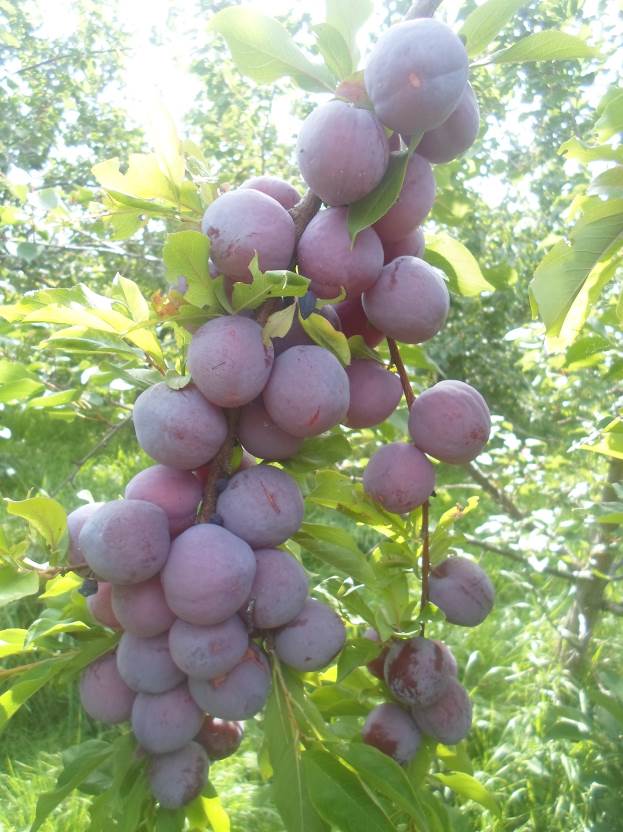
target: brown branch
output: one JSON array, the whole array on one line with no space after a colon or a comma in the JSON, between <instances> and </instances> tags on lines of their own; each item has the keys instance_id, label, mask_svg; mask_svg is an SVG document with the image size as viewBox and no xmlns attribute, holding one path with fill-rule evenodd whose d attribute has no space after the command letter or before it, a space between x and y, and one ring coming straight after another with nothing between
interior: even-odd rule
<instances>
[{"instance_id":1,"label":"brown branch","mask_svg":"<svg viewBox=\"0 0 623 832\"><path fill-rule=\"evenodd\" d=\"M396 368L401 382L405 398L409 409L410 409L415 399L415 397L410 383L408 374L400 353L398 345L394 339L387 337L387 342L392 362Z\"/></svg>"},{"instance_id":2,"label":"brown branch","mask_svg":"<svg viewBox=\"0 0 623 832\"><path fill-rule=\"evenodd\" d=\"M321 205L321 200L309 189L302 199L292 208L288 212L294 221L296 242L298 242L305 229L319 210Z\"/></svg>"},{"instance_id":3,"label":"brown branch","mask_svg":"<svg viewBox=\"0 0 623 832\"><path fill-rule=\"evenodd\" d=\"M589 582L593 580L591 576L586 573L577 571L565 571L557 569L553 567L545 567L542 569L537 569L530 564L526 555L517 552L511 549L484 541L470 535L464 534L463 539L471 545L477 546L486 551L502 556L526 567L537 574L545 574L565 580L571 583Z\"/></svg>"},{"instance_id":4,"label":"brown branch","mask_svg":"<svg viewBox=\"0 0 623 832\"><path fill-rule=\"evenodd\" d=\"M433 17L436 11L441 4L442 0L418 0L412 4L412 5L403 18L407 20L425 17Z\"/></svg>"},{"instance_id":5,"label":"brown branch","mask_svg":"<svg viewBox=\"0 0 623 832\"><path fill-rule=\"evenodd\" d=\"M497 486L477 468L474 464L470 462L465 467L470 476L497 502L501 505L505 512L515 519L522 520L526 518L526 516L501 489Z\"/></svg>"},{"instance_id":6,"label":"brown branch","mask_svg":"<svg viewBox=\"0 0 623 832\"><path fill-rule=\"evenodd\" d=\"M420 612L424 611L429 602L429 586L430 564L429 514L429 502L427 499L422 506L422 535L423 539L421 573L421 589ZM425 633L425 622L423 618L421 624L420 633L423 637Z\"/></svg>"},{"instance_id":7,"label":"brown branch","mask_svg":"<svg viewBox=\"0 0 623 832\"><path fill-rule=\"evenodd\" d=\"M226 438L218 453L209 464L209 471L204 485L202 507L198 519L199 524L209 522L215 511L218 494L217 483L223 476L229 474L230 459L236 439L240 411L236 408L225 411L228 422L228 430Z\"/></svg>"}]
</instances>

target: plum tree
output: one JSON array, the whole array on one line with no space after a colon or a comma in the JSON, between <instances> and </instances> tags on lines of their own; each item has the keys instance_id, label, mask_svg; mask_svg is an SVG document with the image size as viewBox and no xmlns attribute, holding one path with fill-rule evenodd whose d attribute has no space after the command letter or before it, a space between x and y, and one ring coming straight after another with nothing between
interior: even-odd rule
<instances>
[{"instance_id":1,"label":"plum tree","mask_svg":"<svg viewBox=\"0 0 623 832\"><path fill-rule=\"evenodd\" d=\"M375 284L382 269L384 257L382 243L374 229L367 228L359 233L353 246L349 234L347 209L343 207L333 207L321 211L312 219L301 236L297 249L297 257L300 273L311 280L310 287L317 297L328 299L338 297L343 287L348 298L355 297Z\"/></svg>"},{"instance_id":2,"label":"plum tree","mask_svg":"<svg viewBox=\"0 0 623 832\"><path fill-rule=\"evenodd\" d=\"M250 188L244 188L224 193L212 202L205 211L201 224L202 232L208 236L211 244L210 255L220 272L235 280L251 282L249 265L256 252L259 266L262 271L288 268L294 252L295 238L294 222L286 210L274 199L261 191Z\"/></svg>"},{"instance_id":3,"label":"plum tree","mask_svg":"<svg viewBox=\"0 0 623 832\"><path fill-rule=\"evenodd\" d=\"M402 396L402 387L399 377L374 360L354 359L346 369L350 388L349 407L345 424L352 428L360 428L371 427L385 421L396 408Z\"/></svg>"},{"instance_id":4,"label":"plum tree","mask_svg":"<svg viewBox=\"0 0 623 832\"><path fill-rule=\"evenodd\" d=\"M256 714L264 707L271 688L271 678L270 667L265 656L255 645L251 645L244 657L229 673L218 679L213 680L189 679L190 691L199 707L214 717L226 720L245 720Z\"/></svg>"},{"instance_id":5,"label":"plum tree","mask_svg":"<svg viewBox=\"0 0 623 832\"><path fill-rule=\"evenodd\" d=\"M173 661L169 648L168 633L164 633L150 638L144 638L125 632L122 636L117 649L117 664L120 675L131 689L137 692L156 694L162 693L175 687L184 680L185 674Z\"/></svg>"},{"instance_id":6,"label":"plum tree","mask_svg":"<svg viewBox=\"0 0 623 832\"><path fill-rule=\"evenodd\" d=\"M385 662L389 648L388 646L384 647L376 658L368 662L366 666L369 672L377 678L383 681L385 680L384 671ZM368 628L363 632L363 637L376 643L380 643L380 638L378 632L373 628Z\"/></svg>"},{"instance_id":7,"label":"plum tree","mask_svg":"<svg viewBox=\"0 0 623 832\"><path fill-rule=\"evenodd\" d=\"M308 592L308 579L305 570L297 560L285 551L266 548L255 550L257 566L252 588L242 610L252 626L261 629L275 628L284 625L296 617L302 611Z\"/></svg>"},{"instance_id":8,"label":"plum tree","mask_svg":"<svg viewBox=\"0 0 623 832\"><path fill-rule=\"evenodd\" d=\"M375 707L369 714L365 722L362 732L362 738L364 742L375 747L401 764L407 764L415 755L421 743L421 734L417 725L408 712L395 703L384 703Z\"/></svg>"},{"instance_id":9,"label":"plum tree","mask_svg":"<svg viewBox=\"0 0 623 832\"><path fill-rule=\"evenodd\" d=\"M400 193L396 201L383 217L374 224L374 228L384 244L403 240L409 235L422 223L429 213L434 203L436 192L436 185L430 162L416 153L410 159L407 166L405 177Z\"/></svg>"},{"instance_id":10,"label":"plum tree","mask_svg":"<svg viewBox=\"0 0 623 832\"><path fill-rule=\"evenodd\" d=\"M79 544L79 535L86 521L105 503L99 502L83 504L67 515L68 553L68 561L71 566L78 566L87 564L85 558Z\"/></svg>"},{"instance_id":11,"label":"plum tree","mask_svg":"<svg viewBox=\"0 0 623 832\"><path fill-rule=\"evenodd\" d=\"M299 437L316 436L343 421L348 411L349 401L349 382L345 371L335 356L327 350L318 346L297 346L287 350L276 359L271 376L263 394L264 405L273 421L289 434Z\"/></svg>"},{"instance_id":12,"label":"plum tree","mask_svg":"<svg viewBox=\"0 0 623 832\"><path fill-rule=\"evenodd\" d=\"M472 714L472 704L464 687L455 678L450 678L447 686L441 696L427 707L413 707L411 713L417 725L423 733L446 745L450 745L460 742L467 734L471 728Z\"/></svg>"},{"instance_id":13,"label":"plum tree","mask_svg":"<svg viewBox=\"0 0 623 832\"><path fill-rule=\"evenodd\" d=\"M240 617L235 615L220 623L210 626L202 626L185 622L179 619L173 625L169 633L169 646L173 660L179 668L192 677L207 679L213 679L229 672L240 660L248 650L249 640L247 630Z\"/></svg>"},{"instance_id":14,"label":"plum tree","mask_svg":"<svg viewBox=\"0 0 623 832\"><path fill-rule=\"evenodd\" d=\"M115 653L107 653L88 665L81 675L79 687L80 700L83 708L90 717L108 724L115 724L124 722L130 719L135 696L135 692L129 688L120 675L117 666Z\"/></svg>"},{"instance_id":15,"label":"plum tree","mask_svg":"<svg viewBox=\"0 0 623 832\"><path fill-rule=\"evenodd\" d=\"M449 312L449 294L445 282L438 271L419 258L405 256L397 258L384 267L376 284L362 295L363 307L366 315L372 324L386 335L404 343L417 344L429 340L443 328Z\"/></svg>"},{"instance_id":16,"label":"plum tree","mask_svg":"<svg viewBox=\"0 0 623 832\"><path fill-rule=\"evenodd\" d=\"M257 457L268 460L280 460L289 458L295 455L301 447L303 439L289 434L278 426L270 417L261 399L257 399L241 409L237 430L237 435L243 447Z\"/></svg>"},{"instance_id":17,"label":"plum tree","mask_svg":"<svg viewBox=\"0 0 623 832\"><path fill-rule=\"evenodd\" d=\"M114 613L111 602L112 584L103 581L99 581L96 593L87 597L86 602L90 612L95 620L107 627L115 629L120 629L121 625Z\"/></svg>"},{"instance_id":18,"label":"plum tree","mask_svg":"<svg viewBox=\"0 0 623 832\"><path fill-rule=\"evenodd\" d=\"M128 483L125 490L125 498L148 501L160 507L167 515L169 522L170 537L176 536L194 523L198 507L202 497L201 484L191 471L184 471L164 465L154 465L137 473Z\"/></svg>"},{"instance_id":19,"label":"plum tree","mask_svg":"<svg viewBox=\"0 0 623 832\"><path fill-rule=\"evenodd\" d=\"M194 741L200 743L207 753L210 760L214 761L226 758L236 752L240 745L244 736L244 727L242 722L220 719L207 715L204 720L200 730Z\"/></svg>"},{"instance_id":20,"label":"plum tree","mask_svg":"<svg viewBox=\"0 0 623 832\"><path fill-rule=\"evenodd\" d=\"M88 564L96 575L105 580L117 584L130 584L144 581L159 572L167 558L170 546L169 521L164 511L152 503L141 500L116 500L103 505L86 521L80 533L79 544Z\"/></svg>"},{"instance_id":21,"label":"plum tree","mask_svg":"<svg viewBox=\"0 0 623 832\"><path fill-rule=\"evenodd\" d=\"M386 171L389 159L389 145L384 129L376 116L370 110L353 106L342 100L334 99L315 108L306 118L299 133L297 145L297 158L300 171L309 188L329 206L347 205L364 197L378 185Z\"/></svg>"},{"instance_id":22,"label":"plum tree","mask_svg":"<svg viewBox=\"0 0 623 832\"><path fill-rule=\"evenodd\" d=\"M425 238L421 227L417 227L403 238L392 242L388 241L383 243L384 255L384 263L386 265L396 258L404 256L410 256L422 259L425 248Z\"/></svg>"},{"instance_id":23,"label":"plum tree","mask_svg":"<svg viewBox=\"0 0 623 832\"><path fill-rule=\"evenodd\" d=\"M209 761L205 751L198 742L190 742L181 748L165 754L154 755L151 759L148 773L150 788L156 800L166 809L176 809L180 808L199 796L204 787L209 769Z\"/></svg>"},{"instance_id":24,"label":"plum tree","mask_svg":"<svg viewBox=\"0 0 623 832\"><path fill-rule=\"evenodd\" d=\"M456 661L447 646L438 641L419 637L397 641L390 647L385 664L385 680L395 698L404 705L416 705L420 707L427 707L439 699L457 673Z\"/></svg>"},{"instance_id":25,"label":"plum tree","mask_svg":"<svg viewBox=\"0 0 623 832\"><path fill-rule=\"evenodd\" d=\"M274 640L275 651L279 659L292 668L304 672L321 669L327 666L342 649L346 636L344 625L340 617L328 606L314 599L307 599L300 613L275 633Z\"/></svg>"},{"instance_id":26,"label":"plum tree","mask_svg":"<svg viewBox=\"0 0 623 832\"><path fill-rule=\"evenodd\" d=\"M369 347L373 348L377 346L385 337L383 333L374 328L367 318L363 308L361 295L338 303L335 308L340 320L343 333L348 338L355 336L361 336Z\"/></svg>"},{"instance_id":27,"label":"plum tree","mask_svg":"<svg viewBox=\"0 0 623 832\"><path fill-rule=\"evenodd\" d=\"M231 408L249 403L261 393L269 377L274 357L273 345L268 346L263 342L261 326L255 321L243 316L230 315L213 318L198 329L193 336L188 351L188 365L193 381L202 394L214 405Z\"/></svg>"},{"instance_id":28,"label":"plum tree","mask_svg":"<svg viewBox=\"0 0 623 832\"><path fill-rule=\"evenodd\" d=\"M472 561L462 557L453 557L445 560L436 566L431 572L429 582L429 596L431 601L443 611L448 621L453 624L472 627L481 623L490 612L493 606L495 594L494 588L488 576L480 566Z\"/></svg>"},{"instance_id":29,"label":"plum tree","mask_svg":"<svg viewBox=\"0 0 623 832\"><path fill-rule=\"evenodd\" d=\"M300 322L298 315L295 314L290 329L284 337L273 338L273 345L276 356L293 346L308 345L312 345L315 343L307 334ZM331 323L334 329L341 330L341 323L333 305L326 304L319 309L315 310L312 314L319 314Z\"/></svg>"},{"instance_id":30,"label":"plum tree","mask_svg":"<svg viewBox=\"0 0 623 832\"><path fill-rule=\"evenodd\" d=\"M178 469L189 470L195 469L208 462L214 457L225 440L227 433L227 425L223 411L206 400L195 386L191 385L179 390L173 390L162 381L142 392L135 401L133 415L134 425L138 442L145 452L158 462Z\"/></svg>"},{"instance_id":31,"label":"plum tree","mask_svg":"<svg viewBox=\"0 0 623 832\"><path fill-rule=\"evenodd\" d=\"M144 638L156 636L168 630L176 619L175 614L171 611L166 602L161 582L160 576L156 575L144 582L125 586L115 585L112 589L112 610L125 631Z\"/></svg>"},{"instance_id":32,"label":"plum tree","mask_svg":"<svg viewBox=\"0 0 623 832\"><path fill-rule=\"evenodd\" d=\"M363 477L364 490L370 497L378 502L388 511L399 514L404 514L423 504L431 495L435 486L435 472L433 466L424 454L411 444L395 442L383 446L374 453L367 464Z\"/></svg>"},{"instance_id":33,"label":"plum tree","mask_svg":"<svg viewBox=\"0 0 623 832\"><path fill-rule=\"evenodd\" d=\"M491 425L490 413L485 400L479 392L466 383L456 380L443 380L419 395L411 407L409 418L409 432L416 446L440 461L453 464L466 464L477 457L488 441Z\"/></svg>"},{"instance_id":34,"label":"plum tree","mask_svg":"<svg viewBox=\"0 0 623 832\"><path fill-rule=\"evenodd\" d=\"M378 117L388 127L405 135L426 132L442 124L455 108L467 82L468 58L464 45L458 37L448 26L434 19L422 18L403 22L393 26L378 39L371 53L364 71L365 86Z\"/></svg>"},{"instance_id":35,"label":"plum tree","mask_svg":"<svg viewBox=\"0 0 623 832\"><path fill-rule=\"evenodd\" d=\"M441 125L426 133L417 147L417 153L426 158L431 162L439 164L449 162L465 153L473 144L479 132L480 120L479 106L472 87L467 83L456 107L447 119Z\"/></svg>"},{"instance_id":36,"label":"plum tree","mask_svg":"<svg viewBox=\"0 0 623 832\"><path fill-rule=\"evenodd\" d=\"M169 557L162 573L162 583L167 604L178 617L190 623L209 626L220 623L235 614L247 597L253 582L256 566L255 557L251 548L246 542L220 526L213 524L198 524L185 531L173 541Z\"/></svg>"},{"instance_id":37,"label":"plum tree","mask_svg":"<svg viewBox=\"0 0 623 832\"><path fill-rule=\"evenodd\" d=\"M156 754L167 753L181 748L191 741L200 730L204 715L190 694L187 684L183 684L160 694L137 693L132 710L132 729L140 745L148 752Z\"/></svg>"},{"instance_id":38,"label":"plum tree","mask_svg":"<svg viewBox=\"0 0 623 832\"><path fill-rule=\"evenodd\" d=\"M284 471L269 465L260 465L239 472L232 477L224 491L218 497L216 509L222 519L224 527L254 548L275 546L282 543L298 531L303 518L304 508L302 495L294 479ZM241 607L242 598L236 609Z\"/></svg>"},{"instance_id":39,"label":"plum tree","mask_svg":"<svg viewBox=\"0 0 623 832\"><path fill-rule=\"evenodd\" d=\"M250 177L241 184L240 188L251 188L264 193L276 200L284 209L288 210L294 207L300 201L300 195L296 188L284 180L276 176L264 175Z\"/></svg>"}]
</instances>

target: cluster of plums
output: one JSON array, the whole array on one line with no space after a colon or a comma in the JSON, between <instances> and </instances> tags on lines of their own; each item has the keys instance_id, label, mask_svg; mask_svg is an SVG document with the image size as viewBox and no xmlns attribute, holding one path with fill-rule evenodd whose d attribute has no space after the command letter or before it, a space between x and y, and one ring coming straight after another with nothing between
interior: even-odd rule
<instances>
[{"instance_id":1,"label":"cluster of plums","mask_svg":"<svg viewBox=\"0 0 623 832\"><path fill-rule=\"evenodd\" d=\"M267 340L261 324L248 314L214 316L193 332L186 359L192 382L179 390L163 381L142 392L134 403L134 425L139 445L157 463L129 481L124 499L81 507L69 515L70 561L75 567L86 563L99 583L87 602L97 621L123 631L116 652L101 657L86 669L79 684L83 706L90 716L111 724L129 720L140 746L149 756L152 792L164 807L179 807L201 792L210 761L234 752L243 737L240 722L260 712L272 686L269 653L299 672L322 669L338 654L346 638L343 622L331 608L308 597L308 577L299 562L279 546L298 531L304 516L303 498L295 479L274 463L296 455L303 441L341 424L354 428L373 427L388 418L401 400L400 379L376 360L355 358L345 370L332 352L313 343L305 330L302 304L286 336ZM372 347L385 337L415 345L431 339L443 327L450 307L444 276L421 259L425 242L420 226L432 208L436 187L431 165L456 158L474 142L479 126L478 104L467 81L467 56L462 43L447 26L432 20L415 20L392 27L376 44L365 71L365 86L342 84L335 99L316 108L304 122L296 148L302 178L325 205L297 238L292 212L301 195L290 184L271 176L256 177L217 197L206 209L200 228L210 241L210 274L224 277L226 287L251 280L250 262L256 255L261 271L295 268L310 281L310 299L341 300L312 311L349 336L358 334ZM491 425L487 406L478 392L460 381L442 381L416 398L409 417L410 442L385 445L372 456L364 474L364 490L390 512L405 513L424 503L434 491L434 468L428 457L458 465L474 458L486 443ZM456 742L468 731L471 713L466 693L456 680L456 664L448 649L434 640L393 641L373 665L399 704L381 704L368 718L363 737L402 763L413 757L422 731L444 742ZM494 592L485 574L472 562L456 557L436 567L430 578L430 597L452 623L474 626L490 611ZM403 150L415 134L421 138L408 163L400 196L384 217L350 241L347 207L370 193L382 180L393 152ZM203 486L220 451L233 437L245 451L239 469L227 477L218 471L216 504L205 513Z\"/></svg>"}]
</instances>

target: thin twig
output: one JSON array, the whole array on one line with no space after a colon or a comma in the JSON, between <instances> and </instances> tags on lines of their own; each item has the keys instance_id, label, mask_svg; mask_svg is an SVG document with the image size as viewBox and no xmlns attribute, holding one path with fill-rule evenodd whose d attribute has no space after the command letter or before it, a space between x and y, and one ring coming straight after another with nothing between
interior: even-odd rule
<instances>
[{"instance_id":1,"label":"thin twig","mask_svg":"<svg viewBox=\"0 0 623 832\"><path fill-rule=\"evenodd\" d=\"M395 340L388 337L387 342L392 362L398 371L404 394L409 410L416 399L409 380L408 374L400 353L399 348Z\"/></svg>"},{"instance_id":2,"label":"thin twig","mask_svg":"<svg viewBox=\"0 0 623 832\"><path fill-rule=\"evenodd\" d=\"M407 20L425 17L433 17L436 11L441 4L442 0L418 0L412 4L412 5L403 18Z\"/></svg>"},{"instance_id":3,"label":"thin twig","mask_svg":"<svg viewBox=\"0 0 623 832\"><path fill-rule=\"evenodd\" d=\"M545 574L565 580L571 583L585 582L590 582L593 578L585 572L575 571L568 571L568 572L547 566L542 569L537 569L530 564L528 560L527 555L519 553L511 549L484 541L470 535L464 534L463 539L471 545L477 546L484 550L501 556L521 564L537 574Z\"/></svg>"},{"instance_id":4,"label":"thin twig","mask_svg":"<svg viewBox=\"0 0 623 832\"><path fill-rule=\"evenodd\" d=\"M527 517L514 503L508 496L477 468L474 464L470 462L465 467L470 476L501 505L505 512L515 519L522 520Z\"/></svg>"},{"instance_id":5,"label":"thin twig","mask_svg":"<svg viewBox=\"0 0 623 832\"><path fill-rule=\"evenodd\" d=\"M304 231L307 226L319 210L321 205L321 200L309 189L302 199L292 208L288 212L294 221L296 242L298 242Z\"/></svg>"},{"instance_id":6,"label":"thin twig","mask_svg":"<svg viewBox=\"0 0 623 832\"><path fill-rule=\"evenodd\" d=\"M199 523L208 523L215 511L218 494L217 482L225 475L230 473L229 469L230 459L236 439L238 422L240 413L239 409L231 409L225 412L228 420L228 430L226 438L218 453L209 464L209 468L203 491L203 498L201 511L198 518Z\"/></svg>"}]
</instances>

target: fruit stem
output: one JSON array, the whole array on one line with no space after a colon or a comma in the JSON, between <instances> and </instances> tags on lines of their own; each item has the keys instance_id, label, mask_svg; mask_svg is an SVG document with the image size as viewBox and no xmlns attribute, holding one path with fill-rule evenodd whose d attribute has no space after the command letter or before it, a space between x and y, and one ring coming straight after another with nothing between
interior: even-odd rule
<instances>
[{"instance_id":1,"label":"fruit stem","mask_svg":"<svg viewBox=\"0 0 623 832\"><path fill-rule=\"evenodd\" d=\"M296 242L299 241L305 229L319 210L321 205L321 200L309 189L300 201L292 208L288 212L294 221L295 229Z\"/></svg>"},{"instance_id":2,"label":"fruit stem","mask_svg":"<svg viewBox=\"0 0 623 832\"><path fill-rule=\"evenodd\" d=\"M421 589L420 614L422 615L429 602L429 585L430 563L429 515L429 502L427 499L422 506L422 534L423 540L421 574ZM425 622L422 618L420 632L422 637L425 633Z\"/></svg>"},{"instance_id":3,"label":"fruit stem","mask_svg":"<svg viewBox=\"0 0 623 832\"><path fill-rule=\"evenodd\" d=\"M442 0L418 0L412 4L412 5L403 18L407 20L425 17L433 17L436 11L441 4Z\"/></svg>"},{"instance_id":4,"label":"fruit stem","mask_svg":"<svg viewBox=\"0 0 623 832\"><path fill-rule=\"evenodd\" d=\"M396 368L401 382L405 398L409 409L414 402L415 398L404 363L401 356L398 345L394 339L387 337L387 342L392 362Z\"/></svg>"},{"instance_id":5,"label":"fruit stem","mask_svg":"<svg viewBox=\"0 0 623 832\"><path fill-rule=\"evenodd\" d=\"M199 524L208 522L215 512L218 494L217 481L230 473L230 459L236 439L237 429L240 413L239 409L230 409L225 412L228 423L228 431L225 441L214 458L211 462L203 491L202 507L198 519Z\"/></svg>"}]
</instances>

